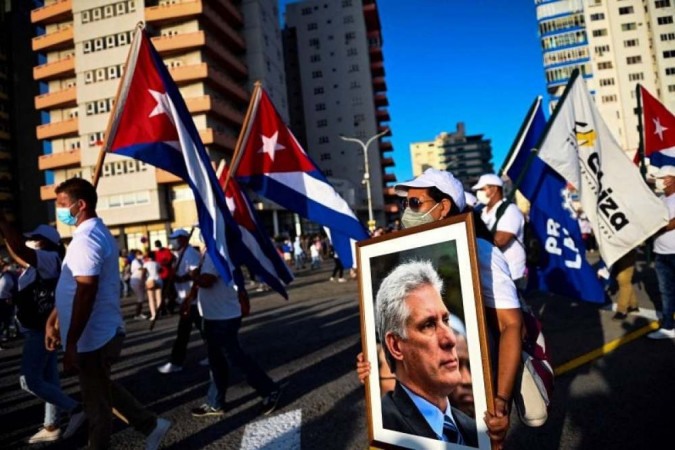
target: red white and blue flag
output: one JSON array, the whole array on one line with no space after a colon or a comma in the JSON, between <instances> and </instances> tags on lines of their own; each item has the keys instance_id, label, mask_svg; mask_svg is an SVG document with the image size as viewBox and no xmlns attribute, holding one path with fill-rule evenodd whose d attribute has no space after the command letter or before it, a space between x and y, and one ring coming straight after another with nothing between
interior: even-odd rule
<instances>
[{"instance_id":1,"label":"red white and blue flag","mask_svg":"<svg viewBox=\"0 0 675 450\"><path fill-rule=\"evenodd\" d=\"M258 272L253 269L255 275L260 276L267 284L287 298L284 286L288 284L293 280L293 276L284 260L277 250L272 240L267 234L266 230L261 226L250 201L240 187L235 179L231 177L227 182L226 189L225 185L229 171L222 160L218 175L221 188L225 188L225 197L230 212L240 231L242 241L259 263L260 267Z\"/></svg>"},{"instance_id":2,"label":"red white and blue flag","mask_svg":"<svg viewBox=\"0 0 675 450\"><path fill-rule=\"evenodd\" d=\"M644 145L645 157L649 158L650 165L657 167L661 167L665 165L675 165L675 115L671 112L645 89L642 85L640 88L642 102L644 137Z\"/></svg>"},{"instance_id":3,"label":"red white and blue flag","mask_svg":"<svg viewBox=\"0 0 675 450\"><path fill-rule=\"evenodd\" d=\"M104 150L108 152L137 159L167 171L184 180L190 187L194 195L200 230L208 252L222 278L228 283L236 282L241 287L244 283L240 271L235 269L242 263L255 263L245 252L239 236L239 229L229 213L223 192L191 116L179 91L160 57L144 30L138 28L131 46L129 56L116 101Z\"/></svg>"},{"instance_id":4,"label":"red white and blue flag","mask_svg":"<svg viewBox=\"0 0 675 450\"><path fill-rule=\"evenodd\" d=\"M252 98L250 119L243 133L240 160L234 164L236 178L255 192L300 215L321 225L329 227L333 232L333 246L345 267L353 267L354 263L352 255L350 238L357 241L368 238L368 234L347 203L335 190L317 166L310 158L284 123L263 89L256 89Z\"/></svg>"}]
</instances>

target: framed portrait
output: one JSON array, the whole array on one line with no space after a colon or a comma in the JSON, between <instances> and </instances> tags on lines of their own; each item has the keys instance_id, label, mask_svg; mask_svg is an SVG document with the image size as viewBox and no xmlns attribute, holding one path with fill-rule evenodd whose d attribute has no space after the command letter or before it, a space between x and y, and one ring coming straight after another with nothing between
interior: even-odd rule
<instances>
[{"instance_id":1,"label":"framed portrait","mask_svg":"<svg viewBox=\"0 0 675 450\"><path fill-rule=\"evenodd\" d=\"M463 450L471 448L490 450L491 444L483 418L486 410L494 411L487 331L479 278L476 241L472 214L464 214L440 221L363 241L357 244L359 272L361 334L364 357L371 362L371 371L366 382L366 397L370 447L378 448L397 448ZM405 344L399 346L393 337L378 336L378 317L392 317L390 312L377 313L377 296L385 299L417 306L407 309L406 332L413 334L400 338ZM442 393L440 402L447 393L448 402L440 420L450 411L461 437L448 439L447 429L441 428L443 435L432 432L439 429L437 417L419 412L425 408L424 397L420 400L418 396L427 386L430 392ZM418 327L416 311L423 311L429 297L453 330L454 344L447 327L430 320L431 336L429 341L426 322ZM441 293L424 277L433 271L440 278L443 287ZM397 378L391 365L400 364L399 377L408 377L408 387ZM406 361L395 358L407 351ZM440 300L451 314L444 313ZM412 336L422 336L421 340L414 341ZM411 300L411 295L425 300ZM422 314L419 320L427 320Z\"/></svg>"}]
</instances>

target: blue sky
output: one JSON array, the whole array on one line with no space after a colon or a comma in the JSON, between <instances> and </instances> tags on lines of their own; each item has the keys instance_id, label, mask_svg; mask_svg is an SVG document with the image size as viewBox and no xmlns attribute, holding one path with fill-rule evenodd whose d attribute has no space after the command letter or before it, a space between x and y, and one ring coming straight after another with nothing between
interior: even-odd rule
<instances>
[{"instance_id":1,"label":"blue sky","mask_svg":"<svg viewBox=\"0 0 675 450\"><path fill-rule=\"evenodd\" d=\"M454 132L457 122L464 122L468 134L482 134L492 141L494 170L499 169L529 107L537 95L545 96L545 82L533 0L378 0L384 45L383 50L387 84L395 165L393 171L399 180L406 180L412 177L409 147L410 142L433 140L441 131ZM282 5L296 1L281 0Z\"/></svg>"}]
</instances>

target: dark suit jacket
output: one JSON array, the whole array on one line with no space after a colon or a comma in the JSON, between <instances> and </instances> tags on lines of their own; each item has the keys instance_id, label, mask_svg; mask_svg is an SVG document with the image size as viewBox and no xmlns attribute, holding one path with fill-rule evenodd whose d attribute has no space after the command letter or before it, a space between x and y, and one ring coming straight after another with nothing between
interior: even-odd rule
<instances>
[{"instance_id":1,"label":"dark suit jacket","mask_svg":"<svg viewBox=\"0 0 675 450\"><path fill-rule=\"evenodd\" d=\"M437 440L438 437L431 428L428 423L419 411L411 399L397 381L394 391L386 394L382 399L383 428ZM459 410L451 406L453 417L466 445L474 447L478 447L476 425L475 420Z\"/></svg>"}]
</instances>

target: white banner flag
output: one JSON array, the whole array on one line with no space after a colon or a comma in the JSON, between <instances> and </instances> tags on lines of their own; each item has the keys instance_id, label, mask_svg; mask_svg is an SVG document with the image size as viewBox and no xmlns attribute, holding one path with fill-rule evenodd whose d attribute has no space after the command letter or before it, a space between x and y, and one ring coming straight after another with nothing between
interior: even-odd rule
<instances>
[{"instance_id":1,"label":"white banner flag","mask_svg":"<svg viewBox=\"0 0 675 450\"><path fill-rule=\"evenodd\" d=\"M578 190L582 206L592 224L603 261L609 266L663 227L668 224L668 213L663 203L653 194L640 175L639 171L619 145L607 127L595 105L582 77L577 75L568 90L568 94L559 106L550 128L540 146L538 156L562 176Z\"/></svg>"}]
</instances>

